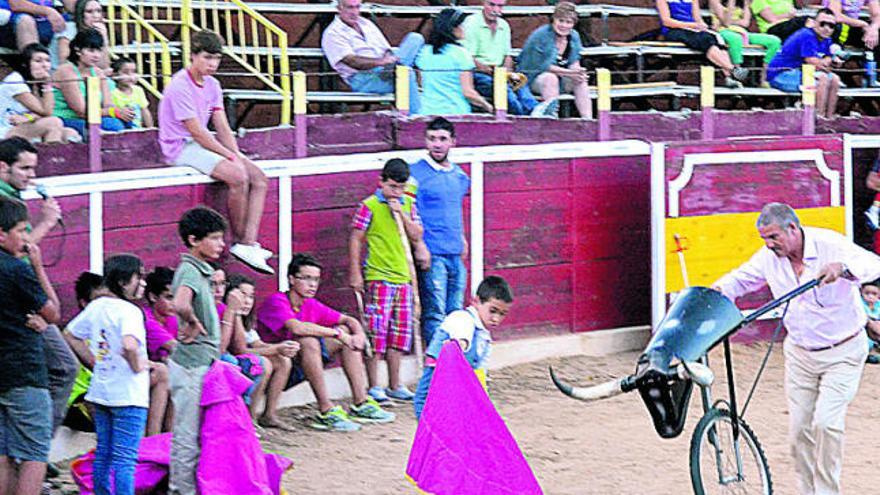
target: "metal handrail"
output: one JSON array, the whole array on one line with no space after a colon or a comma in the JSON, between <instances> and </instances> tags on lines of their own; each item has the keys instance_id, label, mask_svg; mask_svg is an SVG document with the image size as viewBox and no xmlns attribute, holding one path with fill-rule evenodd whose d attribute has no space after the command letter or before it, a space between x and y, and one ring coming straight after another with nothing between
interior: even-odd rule
<instances>
[{"instance_id":1,"label":"metal handrail","mask_svg":"<svg viewBox=\"0 0 880 495\"><path fill-rule=\"evenodd\" d=\"M107 6L107 21L110 26L108 30L109 44L115 49L110 53L113 58L120 52L125 55L129 55L129 50L136 63L140 76L139 81L141 85L157 98L161 97L162 88L170 82L172 68L171 63L171 52L168 39L154 27L142 16L128 5L118 0L109 0ZM147 43L159 44L159 58L154 50L149 51L146 55L140 50L131 50L127 48L138 46L145 42L144 32L147 36ZM134 40L129 36L129 29L133 24ZM120 31L118 36L114 25L119 25ZM120 16L116 17L118 8Z\"/></svg>"}]
</instances>

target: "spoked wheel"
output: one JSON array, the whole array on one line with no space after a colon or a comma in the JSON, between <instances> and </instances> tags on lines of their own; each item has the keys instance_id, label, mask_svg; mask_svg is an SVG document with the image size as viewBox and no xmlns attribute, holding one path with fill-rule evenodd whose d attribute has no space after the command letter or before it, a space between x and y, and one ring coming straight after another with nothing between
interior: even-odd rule
<instances>
[{"instance_id":1,"label":"spoked wheel","mask_svg":"<svg viewBox=\"0 0 880 495\"><path fill-rule=\"evenodd\" d=\"M764 452L753 431L742 419L738 419L739 429L739 437L735 443L733 433L733 423L728 410L713 408L699 421L691 441L690 458L691 478L695 495L732 494L757 494L768 495L772 494L772 484L770 472Z\"/></svg>"}]
</instances>

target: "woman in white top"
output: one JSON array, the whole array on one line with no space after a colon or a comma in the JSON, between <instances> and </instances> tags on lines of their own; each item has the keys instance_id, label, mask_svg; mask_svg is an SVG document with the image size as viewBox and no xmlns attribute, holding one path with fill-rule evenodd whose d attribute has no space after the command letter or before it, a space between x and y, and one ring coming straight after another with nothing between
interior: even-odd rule
<instances>
[{"instance_id":1,"label":"woman in white top","mask_svg":"<svg viewBox=\"0 0 880 495\"><path fill-rule=\"evenodd\" d=\"M109 295L94 300L68 325L67 330L76 339L89 341L90 349L95 358L94 373L85 400L94 404L94 420L97 436L94 466L94 483L96 495L134 495L134 476L139 445L145 429L149 402L149 367L147 357L144 317L141 309L132 302L142 296L145 285L143 263L135 255L125 254L111 257L104 264L104 279ZM112 470L116 488L111 492L110 475Z\"/></svg>"},{"instance_id":2,"label":"woman in white top","mask_svg":"<svg viewBox=\"0 0 880 495\"><path fill-rule=\"evenodd\" d=\"M37 43L25 47L19 56L18 63L13 64L16 68L0 84L0 136L7 138L17 136L33 141L40 140L47 143L76 140L80 137L74 130L65 128L61 119L52 115L54 108L54 96L51 86L50 75L51 65L48 49Z\"/></svg>"}]
</instances>

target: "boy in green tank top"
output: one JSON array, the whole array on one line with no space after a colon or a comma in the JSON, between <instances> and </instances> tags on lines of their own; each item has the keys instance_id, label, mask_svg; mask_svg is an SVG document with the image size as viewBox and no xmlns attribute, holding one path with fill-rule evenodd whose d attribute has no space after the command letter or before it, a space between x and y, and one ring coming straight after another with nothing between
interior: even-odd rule
<instances>
[{"instance_id":1,"label":"boy in green tank top","mask_svg":"<svg viewBox=\"0 0 880 495\"><path fill-rule=\"evenodd\" d=\"M413 395L400 381L400 362L403 354L410 351L413 339L412 311L413 303L412 281L403 240L400 236L395 217L400 216L410 245L421 242L422 228L413 198L404 194L409 176L409 165L401 159L391 159L385 165L381 174L378 190L360 203L353 219L349 248L350 284L355 291L368 293L365 315L373 337L374 356L367 360L367 371L370 389L369 394L378 402L387 402L389 397L401 400L412 400ZM384 355L388 366L389 388L384 390L378 385L378 361ZM367 247L366 260L361 264L361 253L365 242Z\"/></svg>"}]
</instances>

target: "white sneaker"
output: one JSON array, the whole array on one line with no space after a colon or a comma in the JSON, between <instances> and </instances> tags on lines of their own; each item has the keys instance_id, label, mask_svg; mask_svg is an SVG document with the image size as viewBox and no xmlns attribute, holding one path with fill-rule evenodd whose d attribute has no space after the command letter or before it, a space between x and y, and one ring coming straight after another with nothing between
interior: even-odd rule
<instances>
[{"instance_id":1,"label":"white sneaker","mask_svg":"<svg viewBox=\"0 0 880 495\"><path fill-rule=\"evenodd\" d=\"M268 260L270 258L275 254L270 250L263 248L262 247L259 242L255 242L254 246L259 249L264 258Z\"/></svg>"},{"instance_id":2,"label":"white sneaker","mask_svg":"<svg viewBox=\"0 0 880 495\"><path fill-rule=\"evenodd\" d=\"M263 255L260 248L256 246L251 246L238 243L231 247L229 252L238 259L256 271L266 274L275 274L274 270L266 263L266 259Z\"/></svg>"},{"instance_id":3,"label":"white sneaker","mask_svg":"<svg viewBox=\"0 0 880 495\"><path fill-rule=\"evenodd\" d=\"M558 118L559 103L557 98L552 98L542 102L535 106L530 115L534 117L543 117Z\"/></svg>"}]
</instances>

